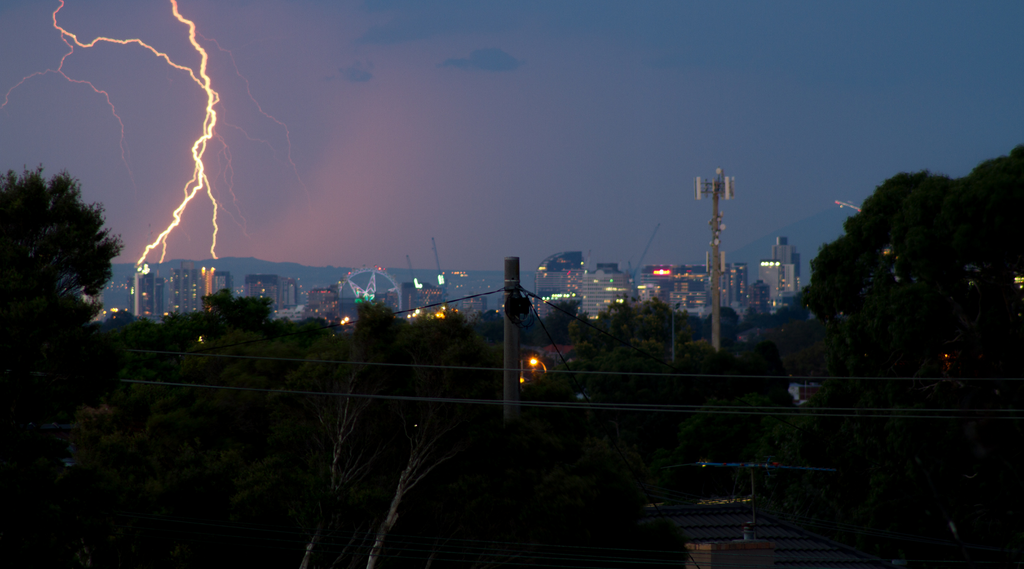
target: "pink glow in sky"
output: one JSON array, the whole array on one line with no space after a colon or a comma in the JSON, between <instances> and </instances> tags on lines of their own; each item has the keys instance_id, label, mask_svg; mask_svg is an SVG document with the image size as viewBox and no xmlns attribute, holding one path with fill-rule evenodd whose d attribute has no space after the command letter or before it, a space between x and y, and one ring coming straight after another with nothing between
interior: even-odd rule
<instances>
[{"instance_id":1,"label":"pink glow in sky","mask_svg":"<svg viewBox=\"0 0 1024 569\"><path fill-rule=\"evenodd\" d=\"M222 205L217 254L326 266L403 265L407 253L417 266L432 266L431 236L451 269L500 269L502 256L519 255L527 267L558 250L592 250L595 260L635 261L656 223L662 225L647 262L702 262L707 244L707 204L692 201L691 180L722 167L737 180L737 200L725 205L724 251L833 206L835 199L858 204L884 179L900 171L927 169L956 176L1024 141L1024 38L1017 29L1024 16L1022 4L912 3L770 3L606 2L222 2L180 0L181 15L194 21L210 60L212 85L220 94L216 135L205 162ZM107 91L124 125L124 159L119 124L102 95L52 73L33 77L12 91L0 114L0 170L45 167L50 174L65 169L81 180L86 199L104 204L108 223L126 242L121 262L131 262L168 223L192 171L190 145L201 134L205 96L193 81L137 46L102 45L77 51L64 62L64 73ZM168 1L67 1L58 23L85 41L97 36L141 39L197 70L199 60ZM0 94L32 73L56 68L67 49L50 20L59 2L26 1L0 5ZM168 242L168 258L209 258L210 202L196 199Z\"/></svg>"}]
</instances>

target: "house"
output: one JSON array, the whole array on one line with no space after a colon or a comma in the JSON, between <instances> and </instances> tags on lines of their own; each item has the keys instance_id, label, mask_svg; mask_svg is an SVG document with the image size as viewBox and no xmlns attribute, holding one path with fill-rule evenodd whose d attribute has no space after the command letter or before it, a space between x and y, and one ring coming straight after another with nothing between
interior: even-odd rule
<instances>
[{"instance_id":1,"label":"house","mask_svg":"<svg viewBox=\"0 0 1024 569\"><path fill-rule=\"evenodd\" d=\"M707 569L745 567L801 567L857 569L893 569L903 566L902 561L892 562L875 557L811 532L770 515L757 511L756 526L751 527L752 514L749 506L733 505L678 505L646 508L645 519L666 518L676 524L689 539L687 546L691 556L686 566Z\"/></svg>"}]
</instances>

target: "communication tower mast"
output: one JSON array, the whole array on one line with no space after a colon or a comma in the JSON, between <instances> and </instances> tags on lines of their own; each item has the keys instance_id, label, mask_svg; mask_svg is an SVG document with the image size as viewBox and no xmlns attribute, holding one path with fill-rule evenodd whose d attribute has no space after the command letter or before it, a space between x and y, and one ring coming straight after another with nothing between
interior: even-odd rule
<instances>
[{"instance_id":1,"label":"communication tower mast","mask_svg":"<svg viewBox=\"0 0 1024 569\"><path fill-rule=\"evenodd\" d=\"M713 215L709 223L712 230L712 239L710 243L712 250L710 259L712 295L712 345L715 350L720 349L720 318L721 272L722 268L721 257L719 253L720 233L727 227L722 223L723 215L719 210L719 201L720 197L728 200L733 199L735 179L723 175L723 168L717 168L715 178L709 179L695 178L695 199L700 200L706 195L711 196L713 204Z\"/></svg>"}]
</instances>

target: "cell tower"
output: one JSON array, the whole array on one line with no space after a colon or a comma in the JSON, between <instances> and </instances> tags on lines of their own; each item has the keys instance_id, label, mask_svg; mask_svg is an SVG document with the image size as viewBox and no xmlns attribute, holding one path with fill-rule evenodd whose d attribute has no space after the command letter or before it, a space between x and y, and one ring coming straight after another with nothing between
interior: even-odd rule
<instances>
[{"instance_id":1,"label":"cell tower","mask_svg":"<svg viewBox=\"0 0 1024 569\"><path fill-rule=\"evenodd\" d=\"M719 167L716 171L716 177L712 179L695 178L695 199L699 201L706 195L710 195L713 203L713 215L709 223L712 230L712 239L710 243L712 250L710 260L712 295L712 346L716 351L720 349L720 321L721 279L722 263L719 251L720 239L720 234L726 227L722 222L723 214L719 210L719 200L721 196L727 200L733 199L735 179L723 175L723 169Z\"/></svg>"}]
</instances>

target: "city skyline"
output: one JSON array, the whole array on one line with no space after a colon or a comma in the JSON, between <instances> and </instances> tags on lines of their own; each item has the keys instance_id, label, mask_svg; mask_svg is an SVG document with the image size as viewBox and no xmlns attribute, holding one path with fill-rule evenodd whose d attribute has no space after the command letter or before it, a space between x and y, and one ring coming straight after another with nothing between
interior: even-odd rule
<instances>
[{"instance_id":1,"label":"city skyline","mask_svg":"<svg viewBox=\"0 0 1024 569\"><path fill-rule=\"evenodd\" d=\"M208 160L219 209L218 255L328 265L402 267L407 254L419 268L432 266L434 236L443 267L488 271L508 254L532 263L557 250L595 250L594 260L623 263L638 258L655 224L663 224L647 257L660 262L702 259L707 248L709 207L692 199L692 180L721 168L736 179L736 199L724 204L723 250L742 246L781 227L836 207L835 200L859 204L883 180L899 172L928 169L955 177L1019 144L1024 118L1018 103L1024 79L1013 72L1024 53L1014 26L1024 15L1024 6L865 2L856 6L645 3L530 4L260 2L253 4L181 1L180 12L196 24L197 41L210 54L210 76L221 97ZM81 180L85 201L103 203L108 223L127 245L118 262L132 262L167 224L193 169L188 149L202 129L204 94L188 78L135 44L77 48L61 70L108 93L117 118L103 95L51 73L67 50L51 20L56 2L6 2L0 13L1 70L0 170L45 167L48 175L64 169ZM67 2L58 23L85 41L95 37L141 38L196 70L200 61L166 1L147 3ZM209 202L195 201L169 242L168 259L208 259L212 232Z\"/></svg>"}]
</instances>

